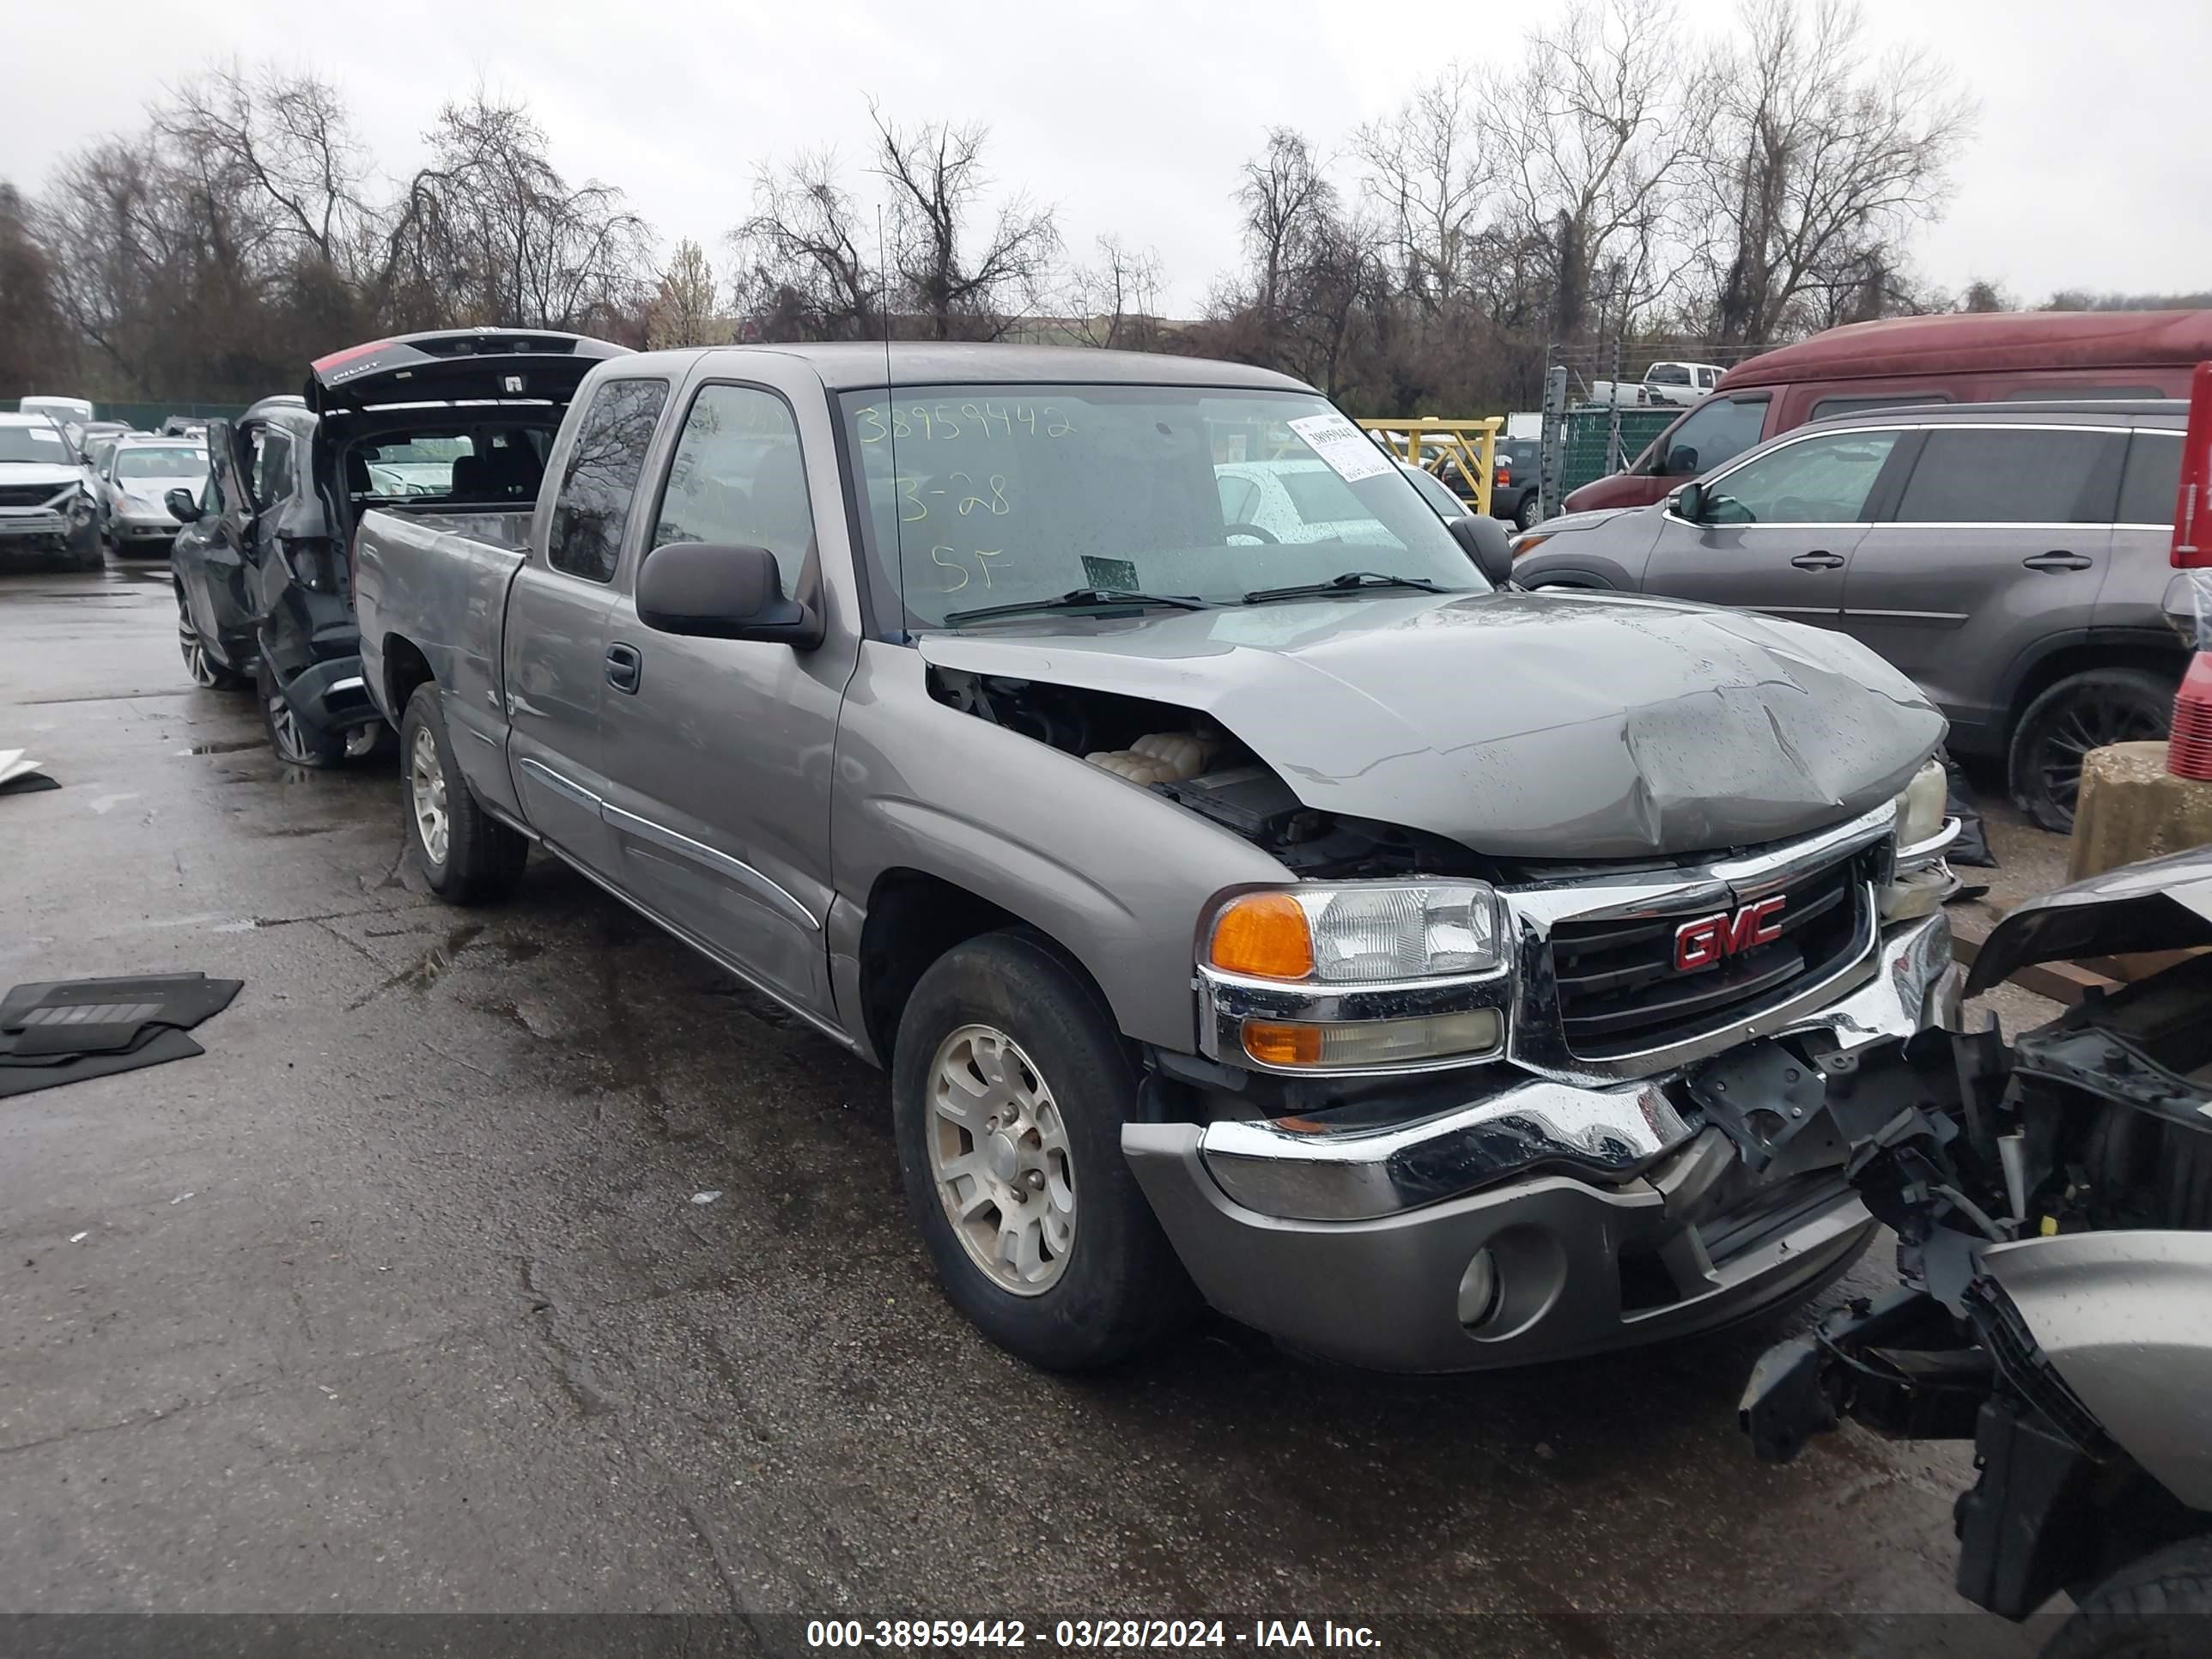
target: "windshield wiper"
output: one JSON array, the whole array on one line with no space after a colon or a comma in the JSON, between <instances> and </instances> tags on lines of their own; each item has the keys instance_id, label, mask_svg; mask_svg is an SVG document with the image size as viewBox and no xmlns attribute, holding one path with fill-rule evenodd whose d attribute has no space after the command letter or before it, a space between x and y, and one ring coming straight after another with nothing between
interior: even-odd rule
<instances>
[{"instance_id":1,"label":"windshield wiper","mask_svg":"<svg viewBox=\"0 0 2212 1659\"><path fill-rule=\"evenodd\" d=\"M1079 588L1056 597L1014 602L947 612L943 619L945 626L957 626L973 621L1030 612L1083 610L1104 606L1136 605L1198 611L1210 608L1205 601L1194 596L1159 595L1130 590Z\"/></svg>"},{"instance_id":2,"label":"windshield wiper","mask_svg":"<svg viewBox=\"0 0 2212 1659\"><path fill-rule=\"evenodd\" d=\"M1248 592L1243 597L1245 604L1260 604L1279 599L1321 595L1368 588L1401 587L1440 593L1450 591L1427 579L1369 571L1346 572L1328 580Z\"/></svg>"}]
</instances>

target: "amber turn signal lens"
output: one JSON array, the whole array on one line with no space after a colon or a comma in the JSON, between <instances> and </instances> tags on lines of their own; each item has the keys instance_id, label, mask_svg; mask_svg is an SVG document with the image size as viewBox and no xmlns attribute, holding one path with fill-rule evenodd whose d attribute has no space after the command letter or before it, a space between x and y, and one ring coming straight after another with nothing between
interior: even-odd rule
<instances>
[{"instance_id":1,"label":"amber turn signal lens","mask_svg":"<svg viewBox=\"0 0 2212 1659\"><path fill-rule=\"evenodd\" d=\"M1248 1020L1242 1030L1246 1053L1261 1064L1285 1066L1316 1065L1322 1059L1322 1033L1318 1025Z\"/></svg>"},{"instance_id":2,"label":"amber turn signal lens","mask_svg":"<svg viewBox=\"0 0 2212 1659\"><path fill-rule=\"evenodd\" d=\"M1208 956L1213 967L1230 972L1282 980L1302 980L1312 973L1315 961L1306 914L1294 897L1279 892L1250 894L1232 902L1217 916Z\"/></svg>"}]
</instances>

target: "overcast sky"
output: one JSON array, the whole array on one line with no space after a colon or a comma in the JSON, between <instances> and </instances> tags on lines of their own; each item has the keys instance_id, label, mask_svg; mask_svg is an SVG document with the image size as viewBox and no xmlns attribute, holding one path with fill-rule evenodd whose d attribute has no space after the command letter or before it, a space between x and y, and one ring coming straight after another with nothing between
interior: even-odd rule
<instances>
[{"instance_id":1,"label":"overcast sky","mask_svg":"<svg viewBox=\"0 0 2212 1659\"><path fill-rule=\"evenodd\" d=\"M378 4L208 6L115 0L98 8L0 0L0 37L14 70L0 107L0 177L34 191L61 155L102 132L134 126L157 89L227 54L313 69L342 85L382 169L410 172L440 101L477 81L527 99L550 134L558 166L622 186L665 241L696 236L720 264L723 234L745 212L754 168L765 155L834 142L856 163L864 152L868 94L899 118L988 121L994 174L1056 205L1071 250L1082 255L1102 230L1158 250L1170 276L1169 309L1187 313L1235 258L1234 171L1273 124L1298 126L1330 150L1449 60L1515 52L1520 31L1557 11L1562 0L1409 8L1281 0L1257 5L1139 0L1085 9L995 0L817 0L801 4L578 4L567 0L378 0ZM2199 0L1866 0L1872 42L1923 44L1979 99L1982 116L1945 220L1919 235L1914 261L1923 276L1952 289L1985 276L2032 303L2059 288L2172 291L2212 288L2212 104L2201 88L2212 53L2212 7ZM1734 0L1680 0L1686 33L1727 27Z\"/></svg>"}]
</instances>

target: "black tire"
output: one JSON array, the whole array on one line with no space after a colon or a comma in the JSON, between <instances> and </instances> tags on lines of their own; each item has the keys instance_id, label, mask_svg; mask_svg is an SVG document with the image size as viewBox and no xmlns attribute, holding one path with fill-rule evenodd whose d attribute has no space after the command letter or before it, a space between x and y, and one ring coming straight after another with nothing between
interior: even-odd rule
<instances>
[{"instance_id":1,"label":"black tire","mask_svg":"<svg viewBox=\"0 0 2212 1659\"><path fill-rule=\"evenodd\" d=\"M1029 1364L1055 1370L1090 1370L1126 1359L1167 1336L1197 1310L1199 1299L1121 1151L1120 1129L1135 1109L1138 1079L1124 1043L1097 993L1038 939L1020 933L997 933L969 939L943 956L921 975L902 1013L894 1048L893 1100L896 1134L909 1207L947 1299L993 1342ZM940 1195L927 1138L938 1133L930 1087L940 1048L964 1026L981 1024L1005 1034L1034 1062L1065 1133L1075 1217L1070 1246L1050 1286L1031 1295L1004 1288L971 1256Z\"/></svg>"},{"instance_id":2,"label":"black tire","mask_svg":"<svg viewBox=\"0 0 2212 1659\"><path fill-rule=\"evenodd\" d=\"M1518 532L1525 532L1534 528L1538 522L1539 501L1535 495L1532 493L1523 498L1514 515L1513 520Z\"/></svg>"},{"instance_id":3,"label":"black tire","mask_svg":"<svg viewBox=\"0 0 2212 1659\"><path fill-rule=\"evenodd\" d=\"M179 647L189 677L198 685L210 690L233 691L244 689L250 682L216 659L199 635L191 617L184 590L180 583L174 586L179 617Z\"/></svg>"},{"instance_id":4,"label":"black tire","mask_svg":"<svg viewBox=\"0 0 2212 1659\"><path fill-rule=\"evenodd\" d=\"M2054 683L2031 702L2016 722L2008 756L2008 781L2014 804L2045 830L2064 834L2072 829L2082 756L2091 748L2126 741L2163 739L2168 733L2175 681L2141 668L2099 668L2075 672Z\"/></svg>"},{"instance_id":5,"label":"black tire","mask_svg":"<svg viewBox=\"0 0 2212 1659\"><path fill-rule=\"evenodd\" d=\"M2084 1598L2044 1650L2042 1659L2199 1659L2212 1641L2212 1539L2198 1538L2159 1550L2120 1571Z\"/></svg>"},{"instance_id":6,"label":"black tire","mask_svg":"<svg viewBox=\"0 0 2212 1659\"><path fill-rule=\"evenodd\" d=\"M265 734L278 757L288 763L312 769L332 769L343 764L346 757L344 736L325 737L309 729L292 714L265 657L256 666L255 688Z\"/></svg>"},{"instance_id":7,"label":"black tire","mask_svg":"<svg viewBox=\"0 0 2212 1659\"><path fill-rule=\"evenodd\" d=\"M434 892L452 903L467 905L493 902L510 895L525 871L529 848L527 837L483 811L458 768L442 716L438 688L428 681L416 689L404 713L399 738L402 777L402 813L407 842ZM433 854L418 807L417 744L426 738L443 787L441 800L444 815L445 844L442 859Z\"/></svg>"}]
</instances>

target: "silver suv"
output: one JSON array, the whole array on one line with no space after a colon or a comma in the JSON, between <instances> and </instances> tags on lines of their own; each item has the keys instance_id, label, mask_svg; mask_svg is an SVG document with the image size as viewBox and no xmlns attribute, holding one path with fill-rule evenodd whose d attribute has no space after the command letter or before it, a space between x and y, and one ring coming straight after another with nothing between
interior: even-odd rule
<instances>
[{"instance_id":1,"label":"silver suv","mask_svg":"<svg viewBox=\"0 0 2212 1659\"><path fill-rule=\"evenodd\" d=\"M2005 759L2014 799L2048 830L2070 828L2082 753L2106 743L2164 737L2185 653L2160 611L2186 409L2179 401L2082 401L1914 407L1862 413L1795 428L1647 507L1567 514L1515 541L1516 580L1524 586L1629 590L1753 609L1853 635L1912 678L1951 720L1954 750Z\"/></svg>"}]
</instances>

